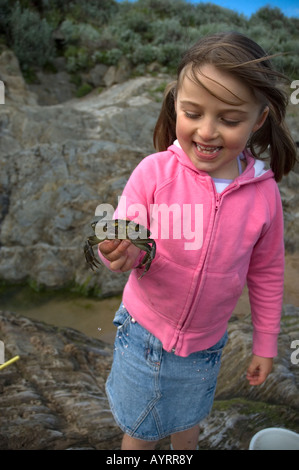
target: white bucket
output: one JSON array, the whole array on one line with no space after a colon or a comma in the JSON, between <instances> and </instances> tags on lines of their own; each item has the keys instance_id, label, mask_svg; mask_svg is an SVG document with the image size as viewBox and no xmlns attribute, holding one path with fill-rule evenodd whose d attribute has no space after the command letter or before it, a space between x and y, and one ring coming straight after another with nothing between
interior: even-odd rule
<instances>
[{"instance_id":1,"label":"white bucket","mask_svg":"<svg viewBox=\"0 0 299 470\"><path fill-rule=\"evenodd\" d=\"M249 450L299 450L299 435L295 432L286 429L280 428L267 428L256 433L251 440L249 447Z\"/></svg>"}]
</instances>

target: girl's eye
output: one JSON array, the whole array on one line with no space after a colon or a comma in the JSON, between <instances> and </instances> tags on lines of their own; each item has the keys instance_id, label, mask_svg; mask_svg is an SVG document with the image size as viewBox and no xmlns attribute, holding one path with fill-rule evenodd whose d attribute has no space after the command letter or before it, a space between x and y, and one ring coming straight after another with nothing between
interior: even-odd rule
<instances>
[{"instance_id":1,"label":"girl's eye","mask_svg":"<svg viewBox=\"0 0 299 470\"><path fill-rule=\"evenodd\" d=\"M239 121L235 121L223 119L222 120L225 125L233 127L238 125L241 122Z\"/></svg>"},{"instance_id":2,"label":"girl's eye","mask_svg":"<svg viewBox=\"0 0 299 470\"><path fill-rule=\"evenodd\" d=\"M185 112L185 116L190 119L196 119L201 116L198 114L193 113Z\"/></svg>"}]
</instances>

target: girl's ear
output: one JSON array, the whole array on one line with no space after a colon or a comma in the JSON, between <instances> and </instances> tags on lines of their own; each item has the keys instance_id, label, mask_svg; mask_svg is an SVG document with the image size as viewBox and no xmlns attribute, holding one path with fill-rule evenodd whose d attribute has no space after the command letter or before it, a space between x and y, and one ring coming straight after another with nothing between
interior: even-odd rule
<instances>
[{"instance_id":1,"label":"girl's ear","mask_svg":"<svg viewBox=\"0 0 299 470\"><path fill-rule=\"evenodd\" d=\"M268 116L269 112L269 108L267 105L263 110L256 123L252 130L253 134L255 132L262 127L264 123Z\"/></svg>"}]
</instances>

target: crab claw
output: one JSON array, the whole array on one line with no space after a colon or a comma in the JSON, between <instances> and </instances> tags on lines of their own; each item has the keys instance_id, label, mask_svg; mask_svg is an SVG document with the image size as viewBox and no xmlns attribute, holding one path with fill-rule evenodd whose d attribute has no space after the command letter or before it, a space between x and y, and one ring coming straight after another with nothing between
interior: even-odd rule
<instances>
[{"instance_id":1,"label":"crab claw","mask_svg":"<svg viewBox=\"0 0 299 470\"><path fill-rule=\"evenodd\" d=\"M88 240L87 240L84 245L84 252L86 261L90 268L94 271L94 267L98 269L98 265L100 265L100 262L95 258L92 246L89 242Z\"/></svg>"},{"instance_id":2,"label":"crab claw","mask_svg":"<svg viewBox=\"0 0 299 470\"><path fill-rule=\"evenodd\" d=\"M156 250L156 244L154 240L152 239L148 239L149 243L148 243L143 246L143 249L146 250L146 253L140 264L136 267L139 268L143 268L144 266L144 269L143 273L139 276L138 280L140 280L146 273L149 269L154 258L155 258ZM151 242L152 246L150 246L149 242L150 244Z\"/></svg>"}]
</instances>

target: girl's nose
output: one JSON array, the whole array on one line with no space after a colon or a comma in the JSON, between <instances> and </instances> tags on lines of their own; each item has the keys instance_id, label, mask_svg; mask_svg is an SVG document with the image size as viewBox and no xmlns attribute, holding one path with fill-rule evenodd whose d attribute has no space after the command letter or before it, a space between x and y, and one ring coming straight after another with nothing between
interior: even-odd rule
<instances>
[{"instance_id":1,"label":"girl's nose","mask_svg":"<svg viewBox=\"0 0 299 470\"><path fill-rule=\"evenodd\" d=\"M210 141L216 138L218 135L217 127L213 119L212 119L208 117L202 117L198 126L198 130L197 130L199 138L201 139L202 143L205 143Z\"/></svg>"}]
</instances>

